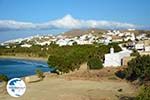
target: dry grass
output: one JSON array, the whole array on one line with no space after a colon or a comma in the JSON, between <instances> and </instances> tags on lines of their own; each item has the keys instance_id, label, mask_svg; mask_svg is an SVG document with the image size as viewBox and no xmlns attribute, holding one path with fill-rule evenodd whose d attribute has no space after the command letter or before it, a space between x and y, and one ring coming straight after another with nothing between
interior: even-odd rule
<instances>
[{"instance_id":1,"label":"dry grass","mask_svg":"<svg viewBox=\"0 0 150 100\"><path fill-rule=\"evenodd\" d=\"M111 68L113 69L107 68L105 68L101 70L96 70L88 71L84 70L60 76L55 74L48 74L47 72L46 76L43 81L38 82L34 83L27 83L27 90L25 94L21 97L16 100L120 100L119 99L119 97L122 96L131 96L135 95L135 91L136 91L131 85L124 80L118 79L118 78L114 80L114 72L121 69ZM0 94L0 100L15 100L17 99L4 94Z\"/></svg>"}]
</instances>

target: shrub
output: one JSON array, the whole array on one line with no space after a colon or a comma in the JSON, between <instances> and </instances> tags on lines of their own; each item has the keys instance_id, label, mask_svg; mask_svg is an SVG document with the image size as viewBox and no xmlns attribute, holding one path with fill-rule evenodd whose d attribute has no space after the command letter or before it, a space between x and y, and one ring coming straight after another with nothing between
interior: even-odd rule
<instances>
[{"instance_id":1,"label":"shrub","mask_svg":"<svg viewBox=\"0 0 150 100\"><path fill-rule=\"evenodd\" d=\"M38 69L35 70L37 71L35 71L38 77L42 79L44 78L44 74L42 70Z\"/></svg>"},{"instance_id":2,"label":"shrub","mask_svg":"<svg viewBox=\"0 0 150 100\"><path fill-rule=\"evenodd\" d=\"M146 86L148 87L144 86L142 86L138 95L135 100L150 100L150 87Z\"/></svg>"},{"instance_id":3,"label":"shrub","mask_svg":"<svg viewBox=\"0 0 150 100\"><path fill-rule=\"evenodd\" d=\"M150 80L150 56L149 55L146 55L142 56L138 56L134 59L133 59L129 62L128 63L128 68L125 70L126 74L126 78L129 80L134 80L139 79L144 80L145 79Z\"/></svg>"},{"instance_id":4,"label":"shrub","mask_svg":"<svg viewBox=\"0 0 150 100\"><path fill-rule=\"evenodd\" d=\"M88 61L87 65L89 66L89 69L99 69L103 68L103 65L101 59L97 58L90 58Z\"/></svg>"},{"instance_id":5,"label":"shrub","mask_svg":"<svg viewBox=\"0 0 150 100\"><path fill-rule=\"evenodd\" d=\"M126 79L131 81L138 80L138 83L142 83L144 85L141 88L139 93L138 96L133 99L130 100L150 100L150 84L149 86L150 78L150 55L145 55L143 56L138 56L130 61L128 64L128 67L123 71L118 71L117 73L118 75L116 76L119 76L123 78L124 78L124 73L125 75L125 77ZM121 98L120 100L122 100Z\"/></svg>"},{"instance_id":6,"label":"shrub","mask_svg":"<svg viewBox=\"0 0 150 100\"><path fill-rule=\"evenodd\" d=\"M8 81L8 77L6 75L0 74L0 81L4 81L7 82Z\"/></svg>"}]
</instances>

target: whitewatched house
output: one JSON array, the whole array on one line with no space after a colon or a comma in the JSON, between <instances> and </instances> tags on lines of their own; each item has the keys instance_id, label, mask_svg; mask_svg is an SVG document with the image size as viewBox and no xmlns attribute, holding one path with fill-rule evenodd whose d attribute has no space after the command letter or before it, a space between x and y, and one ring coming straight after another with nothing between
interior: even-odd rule
<instances>
[{"instance_id":1,"label":"whitewatched house","mask_svg":"<svg viewBox=\"0 0 150 100\"><path fill-rule=\"evenodd\" d=\"M134 33L127 32L125 35L124 41L125 39L125 41L132 40L130 41L135 41L136 38Z\"/></svg>"},{"instance_id":2,"label":"whitewatched house","mask_svg":"<svg viewBox=\"0 0 150 100\"><path fill-rule=\"evenodd\" d=\"M75 44L75 41L70 39L60 39L56 41L56 45L57 44L60 46L64 46L68 45L72 46L73 44L74 42Z\"/></svg>"},{"instance_id":3,"label":"whitewatched house","mask_svg":"<svg viewBox=\"0 0 150 100\"><path fill-rule=\"evenodd\" d=\"M21 47L24 47L28 48L32 46L33 45L28 44L25 44L21 45Z\"/></svg>"},{"instance_id":4,"label":"whitewatched house","mask_svg":"<svg viewBox=\"0 0 150 100\"><path fill-rule=\"evenodd\" d=\"M69 40L65 39L58 39L60 40L56 41L56 45L57 44L60 46L64 46L68 44Z\"/></svg>"},{"instance_id":5,"label":"whitewatched house","mask_svg":"<svg viewBox=\"0 0 150 100\"><path fill-rule=\"evenodd\" d=\"M145 50L146 52L150 52L150 46L145 46Z\"/></svg>"},{"instance_id":6,"label":"whitewatched house","mask_svg":"<svg viewBox=\"0 0 150 100\"><path fill-rule=\"evenodd\" d=\"M142 42L138 42L140 43L135 44L135 49L140 51L144 51L144 43Z\"/></svg>"},{"instance_id":7,"label":"whitewatched house","mask_svg":"<svg viewBox=\"0 0 150 100\"><path fill-rule=\"evenodd\" d=\"M102 37L99 41L99 43L104 43L105 45L109 45L107 44L111 43L112 37L108 35L102 35Z\"/></svg>"},{"instance_id":8,"label":"whitewatched house","mask_svg":"<svg viewBox=\"0 0 150 100\"><path fill-rule=\"evenodd\" d=\"M136 39L141 40L146 38L146 34L141 34L137 36L136 35Z\"/></svg>"},{"instance_id":9,"label":"whitewatched house","mask_svg":"<svg viewBox=\"0 0 150 100\"><path fill-rule=\"evenodd\" d=\"M122 59L125 57L129 57L131 53L131 51L127 50L119 51L121 52L114 53L114 49L112 48L111 47L110 52L109 54L105 54L105 55L104 67L118 67L122 65Z\"/></svg>"},{"instance_id":10,"label":"whitewatched house","mask_svg":"<svg viewBox=\"0 0 150 100\"><path fill-rule=\"evenodd\" d=\"M39 42L35 43L42 46L46 45L50 45L51 41L43 41L45 42L41 42L41 43Z\"/></svg>"}]
</instances>

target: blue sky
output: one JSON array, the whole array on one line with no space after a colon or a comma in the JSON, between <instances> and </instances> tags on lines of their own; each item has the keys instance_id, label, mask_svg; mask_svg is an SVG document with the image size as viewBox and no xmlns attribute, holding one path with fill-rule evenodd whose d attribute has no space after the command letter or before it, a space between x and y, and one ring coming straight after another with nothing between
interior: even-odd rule
<instances>
[{"instance_id":1,"label":"blue sky","mask_svg":"<svg viewBox=\"0 0 150 100\"><path fill-rule=\"evenodd\" d=\"M0 0L0 41L5 41L5 40L28 36L38 34L59 33L59 32L68 30L76 28L131 28L142 28L144 29L150 26L150 0Z\"/></svg>"}]
</instances>

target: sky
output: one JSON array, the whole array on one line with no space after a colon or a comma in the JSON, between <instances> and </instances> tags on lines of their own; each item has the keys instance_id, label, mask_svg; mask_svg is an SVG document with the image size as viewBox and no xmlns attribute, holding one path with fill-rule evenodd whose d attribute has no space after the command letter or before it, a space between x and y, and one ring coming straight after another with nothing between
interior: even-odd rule
<instances>
[{"instance_id":1,"label":"sky","mask_svg":"<svg viewBox=\"0 0 150 100\"><path fill-rule=\"evenodd\" d=\"M56 34L73 29L99 28L102 29L127 29L131 28L140 29L149 29L150 27L150 0L0 0L0 42L1 42L12 39L26 37L38 34L42 35L45 34Z\"/></svg>"}]
</instances>

